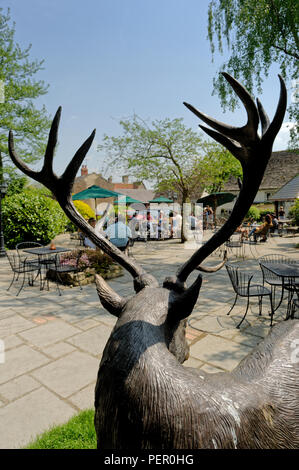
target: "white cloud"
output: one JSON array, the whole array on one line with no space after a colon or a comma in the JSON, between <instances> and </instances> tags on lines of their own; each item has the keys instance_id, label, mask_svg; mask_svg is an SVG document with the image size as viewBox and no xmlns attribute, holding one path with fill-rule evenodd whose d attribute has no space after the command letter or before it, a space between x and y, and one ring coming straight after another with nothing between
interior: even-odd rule
<instances>
[{"instance_id":1,"label":"white cloud","mask_svg":"<svg viewBox=\"0 0 299 470\"><path fill-rule=\"evenodd\" d=\"M273 149L274 151L285 150L287 149L290 137L289 133L290 129L291 128L295 126L295 124L291 122L284 122L282 125L280 130L275 139Z\"/></svg>"}]
</instances>

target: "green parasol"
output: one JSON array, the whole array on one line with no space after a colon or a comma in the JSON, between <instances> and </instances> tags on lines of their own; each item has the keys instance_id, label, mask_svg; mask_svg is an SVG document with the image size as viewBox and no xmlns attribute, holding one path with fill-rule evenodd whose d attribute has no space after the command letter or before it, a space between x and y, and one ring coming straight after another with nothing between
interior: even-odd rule
<instances>
[{"instance_id":1,"label":"green parasol","mask_svg":"<svg viewBox=\"0 0 299 470\"><path fill-rule=\"evenodd\" d=\"M136 200L129 196L125 195L119 194L119 198L114 201L114 205L116 205L120 203L118 202L128 204L139 203L140 205L141 201ZM120 197L120 202L119 200Z\"/></svg>"},{"instance_id":2,"label":"green parasol","mask_svg":"<svg viewBox=\"0 0 299 470\"><path fill-rule=\"evenodd\" d=\"M102 188L96 185L94 185L72 196L72 200L80 200L91 199L95 199L95 210L96 208L96 199L101 199L105 198L118 197L120 194L116 192Z\"/></svg>"},{"instance_id":3,"label":"green parasol","mask_svg":"<svg viewBox=\"0 0 299 470\"><path fill-rule=\"evenodd\" d=\"M162 196L159 197L149 201L149 203L173 203L174 201Z\"/></svg>"}]
</instances>

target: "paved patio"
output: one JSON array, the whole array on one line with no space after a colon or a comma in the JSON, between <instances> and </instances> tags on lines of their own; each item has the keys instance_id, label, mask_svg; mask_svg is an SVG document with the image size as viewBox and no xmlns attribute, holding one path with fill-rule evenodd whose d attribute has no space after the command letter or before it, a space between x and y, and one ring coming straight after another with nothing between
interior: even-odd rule
<instances>
[{"instance_id":1,"label":"paved patio","mask_svg":"<svg viewBox=\"0 0 299 470\"><path fill-rule=\"evenodd\" d=\"M101 355L116 319L101 307L94 285L84 286L82 291L78 288L63 287L61 297L52 282L49 291L39 291L38 287L25 286L17 298L15 285L7 292L12 274L7 260L2 258L0 264L0 339L5 348L4 354L0 355L0 448L19 448L25 446L40 433L52 426L63 423L79 411L93 406L94 387ZM213 274L205 274L200 296L190 319L187 335L190 346L190 357L185 365L202 369L208 372L231 371L269 332L268 300L264 301L263 316L258 316L258 304L253 303L239 331L235 328L243 314L246 300L240 300L230 316L226 316L234 297L226 269ZM175 240L134 244L133 253L136 260L161 281L168 275L176 272L177 268L194 252L194 246L185 247ZM299 250L294 247L299 241L299 237L273 237L265 244L259 244L256 253L248 251L246 260L230 257L251 272L256 272L257 281L262 279L256 257L271 253L282 253L299 260ZM126 273L121 277L112 280L108 283L119 293L124 295L133 294L133 285L130 274ZM67 234L56 238L56 244L70 247L72 243ZM274 323L284 319L286 306L284 302L276 314ZM219 256L213 254L207 264L217 264L220 260ZM193 273L188 283L198 274Z\"/></svg>"}]
</instances>

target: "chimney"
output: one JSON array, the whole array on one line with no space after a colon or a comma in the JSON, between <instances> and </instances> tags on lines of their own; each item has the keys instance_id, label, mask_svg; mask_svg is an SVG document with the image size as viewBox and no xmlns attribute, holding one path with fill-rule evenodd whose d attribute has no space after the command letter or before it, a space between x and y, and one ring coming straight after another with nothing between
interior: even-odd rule
<instances>
[{"instance_id":1,"label":"chimney","mask_svg":"<svg viewBox=\"0 0 299 470\"><path fill-rule=\"evenodd\" d=\"M124 175L123 177L122 175L122 183L127 184L129 183L129 176L128 175Z\"/></svg>"},{"instance_id":2,"label":"chimney","mask_svg":"<svg viewBox=\"0 0 299 470\"><path fill-rule=\"evenodd\" d=\"M88 174L88 170L87 165L82 165L81 170L81 176L87 176Z\"/></svg>"},{"instance_id":3,"label":"chimney","mask_svg":"<svg viewBox=\"0 0 299 470\"><path fill-rule=\"evenodd\" d=\"M108 179L108 182L111 183L112 183L112 177L111 175Z\"/></svg>"}]
</instances>

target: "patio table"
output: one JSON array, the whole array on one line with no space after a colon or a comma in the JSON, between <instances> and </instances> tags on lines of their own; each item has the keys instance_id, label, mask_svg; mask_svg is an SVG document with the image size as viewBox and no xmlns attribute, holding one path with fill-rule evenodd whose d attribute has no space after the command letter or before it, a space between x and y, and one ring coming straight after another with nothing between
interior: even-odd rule
<instances>
[{"instance_id":1,"label":"patio table","mask_svg":"<svg viewBox=\"0 0 299 470\"><path fill-rule=\"evenodd\" d=\"M276 263L272 263L262 262L261 264L267 269L282 279L282 283L286 288L290 285L291 281L299 284L299 260L291 263L286 262ZM290 289L289 294L287 312L289 312L290 304L292 300L292 293ZM281 304L282 300L282 296L278 305L275 310L277 310ZM290 318L287 315L286 319Z\"/></svg>"},{"instance_id":2,"label":"patio table","mask_svg":"<svg viewBox=\"0 0 299 470\"><path fill-rule=\"evenodd\" d=\"M72 249L63 247L57 247L54 249L50 249L50 247L43 246L39 246L41 247L27 248L22 251L38 256L38 261L40 268L40 290L44 290L44 286L45 278L43 283L41 272L42 268L48 268L51 263L55 262L49 258L43 259L45 257L50 255L54 255L65 252L69 252L73 250Z\"/></svg>"}]
</instances>

